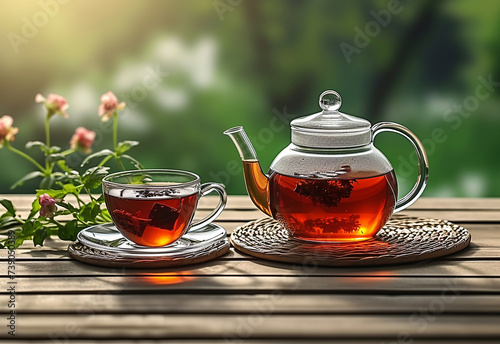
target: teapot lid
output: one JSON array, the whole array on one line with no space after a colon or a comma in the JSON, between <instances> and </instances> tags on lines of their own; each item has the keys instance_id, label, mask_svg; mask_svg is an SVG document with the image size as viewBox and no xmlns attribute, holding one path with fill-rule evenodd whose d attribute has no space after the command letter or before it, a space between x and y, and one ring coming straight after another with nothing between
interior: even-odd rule
<instances>
[{"instance_id":1,"label":"teapot lid","mask_svg":"<svg viewBox=\"0 0 500 344\"><path fill-rule=\"evenodd\" d=\"M369 144L372 138L371 130L371 123L366 120L342 113L338 111L341 105L341 96L335 91L331 90L327 90L320 95L319 102L322 111L318 113L296 119L291 122L291 140L293 144L304 147L319 148L346 148L357 147Z\"/></svg>"}]
</instances>

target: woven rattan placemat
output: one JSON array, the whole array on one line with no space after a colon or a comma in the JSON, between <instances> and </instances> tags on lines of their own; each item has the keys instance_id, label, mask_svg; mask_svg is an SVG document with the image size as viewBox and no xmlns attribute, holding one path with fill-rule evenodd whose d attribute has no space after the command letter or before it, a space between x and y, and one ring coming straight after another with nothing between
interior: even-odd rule
<instances>
[{"instance_id":1,"label":"woven rattan placemat","mask_svg":"<svg viewBox=\"0 0 500 344\"><path fill-rule=\"evenodd\" d=\"M181 255L171 256L163 256L137 257L103 251L87 246L78 241L68 246L68 251L72 257L82 262L94 265L109 267L132 268L159 268L183 266L200 263L215 259L227 253L230 247L229 239L225 238L203 247L195 251L191 251Z\"/></svg>"},{"instance_id":2,"label":"woven rattan placemat","mask_svg":"<svg viewBox=\"0 0 500 344\"><path fill-rule=\"evenodd\" d=\"M455 253L467 247L471 241L471 237L467 229L445 220L430 219L402 216L394 216L377 234L373 239L363 241L343 243L317 243L294 239L276 220L269 218L252 221L235 229L231 236L232 243L237 250L255 257L274 261L301 264L315 264L321 266L363 266L407 263L425 260Z\"/></svg>"}]
</instances>

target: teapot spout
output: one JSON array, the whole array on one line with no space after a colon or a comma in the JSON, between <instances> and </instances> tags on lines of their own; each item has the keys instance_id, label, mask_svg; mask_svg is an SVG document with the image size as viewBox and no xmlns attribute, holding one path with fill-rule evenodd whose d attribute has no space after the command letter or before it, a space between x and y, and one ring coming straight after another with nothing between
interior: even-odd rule
<instances>
[{"instance_id":1,"label":"teapot spout","mask_svg":"<svg viewBox=\"0 0 500 344\"><path fill-rule=\"evenodd\" d=\"M272 216L269 199L269 177L263 173L255 151L249 139L244 130L241 126L228 129L223 133L230 137L237 149L243 164L243 168L247 192L255 205L262 211L268 215Z\"/></svg>"}]
</instances>

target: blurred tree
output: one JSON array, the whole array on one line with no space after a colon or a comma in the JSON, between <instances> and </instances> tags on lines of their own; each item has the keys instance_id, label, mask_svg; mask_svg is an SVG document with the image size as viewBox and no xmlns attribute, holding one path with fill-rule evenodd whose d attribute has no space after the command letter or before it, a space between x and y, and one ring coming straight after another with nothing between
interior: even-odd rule
<instances>
[{"instance_id":1,"label":"blurred tree","mask_svg":"<svg viewBox=\"0 0 500 344\"><path fill-rule=\"evenodd\" d=\"M122 135L142 142L135 148L145 166L190 169L200 174L205 181L216 179L227 184L229 193L245 193L242 172L232 164L238 160L236 152L222 131L234 125L243 125L256 145L263 166L268 167L275 155L289 142L289 127L271 128L276 117L289 119L319 111L316 98L324 89L336 89L343 97L342 111L374 121L392 120L407 126L425 141L430 153L431 177L425 196L500 196L500 183L495 176L500 163L491 158L499 141L497 133L499 93L496 88L465 118L456 109L474 93L480 76L500 81L500 38L499 34L500 1L477 0L400 2L397 11L391 14L385 26L374 17L386 12L393 3L385 0L350 2L335 0L300 1L292 0L225 2L229 7L224 13L218 12L212 1L153 0L146 2L133 2L88 0L60 5L57 10L16 53L7 39L0 42L0 111L13 116L20 130L15 143L19 148L25 141L43 138L43 116L33 104L35 93L60 93L68 98L70 119L54 122L54 128L59 134L53 142L65 147L75 127L83 125L99 132L96 151L109 143L108 129L100 124L96 112L100 94L110 90L129 103L127 119L121 122ZM37 0L18 3L0 4L3 15L0 31L6 38L10 32L22 34L23 25L44 11ZM389 135L376 143L390 158L398 173L402 159L408 159L412 147ZM368 35L365 45L347 59L340 45L345 43L353 46L360 31ZM1 171L0 193L10 192L9 187L21 173ZM28 168L4 150L0 150L0 165ZM147 75L152 68L169 75L157 79L157 86L147 88ZM446 137L444 142L433 142L432 132L440 128ZM399 181L403 189L412 184L410 177ZM31 192L35 185L26 185L15 192ZM366 27L378 24L379 30L366 33ZM455 129L450 119L462 119L460 126Z\"/></svg>"}]
</instances>

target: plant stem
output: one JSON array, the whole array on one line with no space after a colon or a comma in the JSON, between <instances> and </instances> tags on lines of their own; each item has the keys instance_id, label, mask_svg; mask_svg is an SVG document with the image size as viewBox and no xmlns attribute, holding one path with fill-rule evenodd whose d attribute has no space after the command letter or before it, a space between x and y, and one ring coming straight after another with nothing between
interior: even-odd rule
<instances>
[{"instance_id":1,"label":"plant stem","mask_svg":"<svg viewBox=\"0 0 500 344\"><path fill-rule=\"evenodd\" d=\"M118 145L117 140L118 122L118 114L116 110L113 114L113 145L115 152L117 149Z\"/></svg>"},{"instance_id":2,"label":"plant stem","mask_svg":"<svg viewBox=\"0 0 500 344\"><path fill-rule=\"evenodd\" d=\"M9 141L7 140L5 140L5 146L11 151L21 156L32 163L33 164L42 172L45 174L46 172L45 168L44 168L37 162L35 160L25 153L11 146Z\"/></svg>"},{"instance_id":3,"label":"plant stem","mask_svg":"<svg viewBox=\"0 0 500 344\"><path fill-rule=\"evenodd\" d=\"M69 148L71 149L68 149L60 153L60 154L65 156L75 152L78 150L74 148Z\"/></svg>"},{"instance_id":4,"label":"plant stem","mask_svg":"<svg viewBox=\"0 0 500 344\"><path fill-rule=\"evenodd\" d=\"M84 188L85 190L89 197L90 197L91 201L95 201L95 199L92 194L91 190L85 187Z\"/></svg>"},{"instance_id":5,"label":"plant stem","mask_svg":"<svg viewBox=\"0 0 500 344\"><path fill-rule=\"evenodd\" d=\"M118 144L117 140L118 122L118 113L116 110L113 114L113 144L115 153L114 156L120 168L124 171L126 170L121 160L119 155L117 153Z\"/></svg>"},{"instance_id":6,"label":"plant stem","mask_svg":"<svg viewBox=\"0 0 500 344\"><path fill-rule=\"evenodd\" d=\"M114 156L115 155L111 154L107 156L98 164L99 167L104 166L106 162L110 160L110 159L114 157Z\"/></svg>"},{"instance_id":7,"label":"plant stem","mask_svg":"<svg viewBox=\"0 0 500 344\"><path fill-rule=\"evenodd\" d=\"M54 218L51 218L50 221L51 222L57 226L57 228L64 227L64 225L63 225L58 221Z\"/></svg>"},{"instance_id":8,"label":"plant stem","mask_svg":"<svg viewBox=\"0 0 500 344\"><path fill-rule=\"evenodd\" d=\"M122 170L124 171L126 170L125 167L122 162L119 156L114 157L116 158L117 163Z\"/></svg>"},{"instance_id":9,"label":"plant stem","mask_svg":"<svg viewBox=\"0 0 500 344\"><path fill-rule=\"evenodd\" d=\"M50 118L51 117L48 113L45 119L45 127L46 143L47 147L51 148L50 147L50 128L49 124Z\"/></svg>"},{"instance_id":10,"label":"plant stem","mask_svg":"<svg viewBox=\"0 0 500 344\"><path fill-rule=\"evenodd\" d=\"M74 193L73 195L75 196L78 203L79 208L82 204L85 204L85 202L80 198L78 193Z\"/></svg>"}]
</instances>

